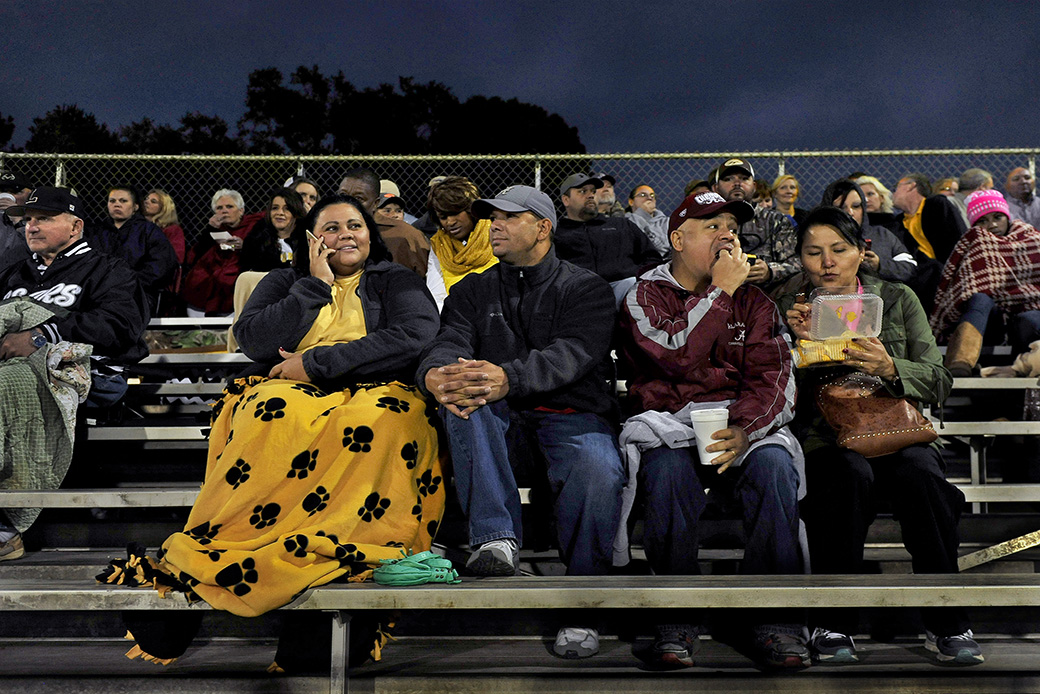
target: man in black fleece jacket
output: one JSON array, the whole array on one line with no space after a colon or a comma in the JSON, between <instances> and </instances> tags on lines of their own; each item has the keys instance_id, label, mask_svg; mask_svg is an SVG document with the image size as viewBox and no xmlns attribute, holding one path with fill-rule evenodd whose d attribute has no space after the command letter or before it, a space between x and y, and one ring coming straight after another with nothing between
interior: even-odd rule
<instances>
[{"instance_id":1,"label":"man in black fleece jacket","mask_svg":"<svg viewBox=\"0 0 1040 694\"><path fill-rule=\"evenodd\" d=\"M555 504L559 544L569 575L605 575L611 564L612 546L618 523L623 474L614 431L605 416L614 410L609 381L608 347L614 322L614 302L608 283L593 273L557 258L551 239L557 216L548 195L528 186L511 186L492 199L475 201L473 210L480 218L491 217L491 248L501 262L481 274L471 274L455 285L444 305L439 335L423 352L416 380L425 393L438 401L450 445L459 497L468 519L472 553L466 566L479 575L511 575L516 572L522 535L520 499L510 462L518 450L507 443L521 441L544 457ZM563 628L553 649L561 657L585 657L598 651L598 634L590 628Z\"/></svg>"}]
</instances>

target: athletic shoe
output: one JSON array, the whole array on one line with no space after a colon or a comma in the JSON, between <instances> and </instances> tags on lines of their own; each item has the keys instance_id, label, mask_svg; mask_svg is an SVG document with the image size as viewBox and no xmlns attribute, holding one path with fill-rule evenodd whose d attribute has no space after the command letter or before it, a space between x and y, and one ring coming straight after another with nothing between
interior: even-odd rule
<instances>
[{"instance_id":1,"label":"athletic shoe","mask_svg":"<svg viewBox=\"0 0 1040 694\"><path fill-rule=\"evenodd\" d=\"M858 661L855 644L851 636L817 627L810 638L809 647L814 662L821 662L839 664L853 663Z\"/></svg>"},{"instance_id":2,"label":"athletic shoe","mask_svg":"<svg viewBox=\"0 0 1040 694\"><path fill-rule=\"evenodd\" d=\"M579 627L563 627L559 631L553 647L553 652L559 657L567 659L579 659L594 656L599 650L599 637L596 629Z\"/></svg>"},{"instance_id":3,"label":"athletic shoe","mask_svg":"<svg viewBox=\"0 0 1040 694\"><path fill-rule=\"evenodd\" d=\"M938 636L926 630L926 637L925 648L937 654L937 659L941 662L948 662L966 665L972 665L984 662L984 657L978 644L974 639L971 629L961 634L949 636Z\"/></svg>"},{"instance_id":4,"label":"athletic shoe","mask_svg":"<svg viewBox=\"0 0 1040 694\"><path fill-rule=\"evenodd\" d=\"M12 538L0 544L0 561L4 561L17 559L23 557L25 553L23 542L20 534L15 534Z\"/></svg>"},{"instance_id":5,"label":"athletic shoe","mask_svg":"<svg viewBox=\"0 0 1040 694\"><path fill-rule=\"evenodd\" d=\"M471 553L466 565L470 573L480 576L511 576L516 575L519 562L519 550L516 541L511 538L501 538L484 543Z\"/></svg>"},{"instance_id":6,"label":"athletic shoe","mask_svg":"<svg viewBox=\"0 0 1040 694\"><path fill-rule=\"evenodd\" d=\"M678 625L660 625L656 627L657 639L650 650L651 658L658 663L666 665L691 667L693 663L693 656L699 649L698 629L688 624L680 624Z\"/></svg>"},{"instance_id":7,"label":"athletic shoe","mask_svg":"<svg viewBox=\"0 0 1040 694\"><path fill-rule=\"evenodd\" d=\"M752 648L758 662L769 667L782 668L805 668L811 666L811 656L803 638L790 633L778 632L767 627L755 628Z\"/></svg>"}]
</instances>

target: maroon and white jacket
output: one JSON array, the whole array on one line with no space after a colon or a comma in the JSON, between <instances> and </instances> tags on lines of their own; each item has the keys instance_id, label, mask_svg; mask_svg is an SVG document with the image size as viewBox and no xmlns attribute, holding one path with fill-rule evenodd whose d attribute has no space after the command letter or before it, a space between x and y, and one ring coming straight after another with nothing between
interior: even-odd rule
<instances>
[{"instance_id":1,"label":"maroon and white jacket","mask_svg":"<svg viewBox=\"0 0 1040 694\"><path fill-rule=\"evenodd\" d=\"M795 383L792 371L791 347L776 305L754 285L742 285L732 297L711 284L703 294L694 294L682 287L672 276L668 262L644 273L626 297L619 320L621 356L630 375L628 389L632 415L648 411L677 412L692 402L729 402L730 424L742 427L752 443L780 429L793 419Z\"/></svg>"}]
</instances>

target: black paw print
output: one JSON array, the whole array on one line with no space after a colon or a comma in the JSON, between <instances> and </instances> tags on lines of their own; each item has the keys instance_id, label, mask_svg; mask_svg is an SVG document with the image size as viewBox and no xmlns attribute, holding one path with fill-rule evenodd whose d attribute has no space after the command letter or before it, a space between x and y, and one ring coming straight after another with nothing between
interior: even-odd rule
<instances>
[{"instance_id":1,"label":"black paw print","mask_svg":"<svg viewBox=\"0 0 1040 694\"><path fill-rule=\"evenodd\" d=\"M187 586L192 587L199 585L200 581L189 574L183 571L179 573L178 578L179 581Z\"/></svg>"},{"instance_id":2,"label":"black paw print","mask_svg":"<svg viewBox=\"0 0 1040 694\"><path fill-rule=\"evenodd\" d=\"M220 523L211 527L208 521L186 531L188 535L202 545L209 545L214 537L215 538L221 526Z\"/></svg>"},{"instance_id":3,"label":"black paw print","mask_svg":"<svg viewBox=\"0 0 1040 694\"><path fill-rule=\"evenodd\" d=\"M236 489L250 478L249 472L252 467L242 459L238 459L233 467L229 468L225 476L225 481L235 489Z\"/></svg>"},{"instance_id":4,"label":"black paw print","mask_svg":"<svg viewBox=\"0 0 1040 694\"><path fill-rule=\"evenodd\" d=\"M397 541L389 541L383 545L387 547L403 548L405 546L403 542Z\"/></svg>"},{"instance_id":5,"label":"black paw print","mask_svg":"<svg viewBox=\"0 0 1040 694\"><path fill-rule=\"evenodd\" d=\"M427 524L427 531L430 537L435 538L438 530L438 523L435 519Z\"/></svg>"},{"instance_id":6,"label":"black paw print","mask_svg":"<svg viewBox=\"0 0 1040 694\"><path fill-rule=\"evenodd\" d=\"M287 404L285 400L281 398L274 397L258 403L254 412L254 417L259 418L263 421L267 422L277 418L283 418L285 414L284 410Z\"/></svg>"},{"instance_id":7,"label":"black paw print","mask_svg":"<svg viewBox=\"0 0 1040 694\"><path fill-rule=\"evenodd\" d=\"M230 589L237 596L243 596L250 592L251 588L248 584L256 584L259 577L255 567L255 561L251 557L240 562L229 565L216 574L215 580L218 585Z\"/></svg>"},{"instance_id":8,"label":"black paw print","mask_svg":"<svg viewBox=\"0 0 1040 694\"><path fill-rule=\"evenodd\" d=\"M338 535L331 533L326 533L324 530L320 530L315 533L316 536L322 537L326 537L336 544L339 544ZM320 490L324 488L319 487Z\"/></svg>"},{"instance_id":9,"label":"black paw print","mask_svg":"<svg viewBox=\"0 0 1040 694\"><path fill-rule=\"evenodd\" d=\"M249 520L250 524L259 529L274 525L277 521L277 516L280 512L280 506L276 503L270 503L265 505L258 505L254 507L253 512Z\"/></svg>"},{"instance_id":10,"label":"black paw print","mask_svg":"<svg viewBox=\"0 0 1040 694\"><path fill-rule=\"evenodd\" d=\"M411 515L415 516L418 522L422 520L422 496L417 496L416 500L416 504L412 507L411 511Z\"/></svg>"},{"instance_id":11,"label":"black paw print","mask_svg":"<svg viewBox=\"0 0 1040 694\"><path fill-rule=\"evenodd\" d=\"M344 428L343 446L353 452L368 452L372 450L370 445L374 438L374 433L371 428L364 426L360 426L355 429L351 427Z\"/></svg>"},{"instance_id":12,"label":"black paw print","mask_svg":"<svg viewBox=\"0 0 1040 694\"><path fill-rule=\"evenodd\" d=\"M376 404L377 407L385 408L396 413L408 412L410 408L409 403L394 397L386 396L379 398Z\"/></svg>"},{"instance_id":13,"label":"black paw print","mask_svg":"<svg viewBox=\"0 0 1040 694\"><path fill-rule=\"evenodd\" d=\"M221 550L213 549L211 550L195 550L198 552L208 557L211 561L215 562L219 561L221 555L228 550Z\"/></svg>"},{"instance_id":14,"label":"black paw print","mask_svg":"<svg viewBox=\"0 0 1040 694\"><path fill-rule=\"evenodd\" d=\"M355 563L362 562L366 559L366 555L358 549L356 545L347 543L346 545L338 545L335 551L335 557L339 561L341 566L344 566Z\"/></svg>"},{"instance_id":15,"label":"black paw print","mask_svg":"<svg viewBox=\"0 0 1040 694\"><path fill-rule=\"evenodd\" d=\"M295 456L291 463L291 467L286 476L288 479L297 478L302 480L309 476L309 472L315 471L316 461L319 452L317 449L313 451L304 451Z\"/></svg>"},{"instance_id":16,"label":"black paw print","mask_svg":"<svg viewBox=\"0 0 1040 694\"><path fill-rule=\"evenodd\" d=\"M248 382L244 379L234 379L225 386L225 393L232 395L239 395L245 392L248 385Z\"/></svg>"},{"instance_id":17,"label":"black paw print","mask_svg":"<svg viewBox=\"0 0 1040 694\"><path fill-rule=\"evenodd\" d=\"M334 407L326 410L318 415L320 417L326 417L330 415L335 409Z\"/></svg>"},{"instance_id":18,"label":"black paw print","mask_svg":"<svg viewBox=\"0 0 1040 694\"><path fill-rule=\"evenodd\" d=\"M370 522L374 519L378 519L382 517L391 504L390 500L386 498L381 498L377 492L372 492L366 499L363 506L358 510L358 514L364 522Z\"/></svg>"},{"instance_id":19,"label":"black paw print","mask_svg":"<svg viewBox=\"0 0 1040 694\"><path fill-rule=\"evenodd\" d=\"M322 486L318 486L315 490L307 495L302 503L303 510L307 511L309 516L313 516L314 514L324 510L327 506L330 496L326 489ZM324 535L323 531L319 531L317 535ZM337 540L330 535L334 542Z\"/></svg>"},{"instance_id":20,"label":"black paw print","mask_svg":"<svg viewBox=\"0 0 1040 694\"><path fill-rule=\"evenodd\" d=\"M225 403L223 399L222 399L215 402L211 408L209 420L211 425L215 423L219 416L222 412L224 408Z\"/></svg>"},{"instance_id":21,"label":"black paw print","mask_svg":"<svg viewBox=\"0 0 1040 694\"><path fill-rule=\"evenodd\" d=\"M308 540L307 536L300 534L288 537L283 543L286 551L299 558L305 558L307 553L306 549L308 545Z\"/></svg>"},{"instance_id":22,"label":"black paw print","mask_svg":"<svg viewBox=\"0 0 1040 694\"><path fill-rule=\"evenodd\" d=\"M431 471L427 469L418 480L420 493L424 496L428 496L436 493L442 481L442 477L432 475Z\"/></svg>"},{"instance_id":23,"label":"black paw print","mask_svg":"<svg viewBox=\"0 0 1040 694\"><path fill-rule=\"evenodd\" d=\"M404 445L401 450L401 456L406 462L406 467L410 470L415 468L417 464L418 450L417 441L413 441Z\"/></svg>"},{"instance_id":24,"label":"black paw print","mask_svg":"<svg viewBox=\"0 0 1040 694\"><path fill-rule=\"evenodd\" d=\"M323 390L312 384L299 382L292 385L291 389L300 391L307 395L317 398L323 397L327 395Z\"/></svg>"}]
</instances>

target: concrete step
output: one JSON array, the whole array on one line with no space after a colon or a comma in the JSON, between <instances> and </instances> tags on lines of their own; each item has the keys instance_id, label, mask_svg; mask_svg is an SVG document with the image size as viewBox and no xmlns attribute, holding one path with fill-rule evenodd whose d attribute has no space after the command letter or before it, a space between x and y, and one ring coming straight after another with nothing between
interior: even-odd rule
<instances>
[{"instance_id":1,"label":"concrete step","mask_svg":"<svg viewBox=\"0 0 1040 694\"><path fill-rule=\"evenodd\" d=\"M349 684L351 692L412 693L462 693L535 692L539 694L609 692L660 694L664 692L835 692L901 694L954 694L1040 691L1040 677L1036 671L1040 648L1037 638L980 637L987 661L970 669L937 666L917 636L883 643L860 637L857 643L862 662L849 666L817 666L786 676L764 676L745 656L727 644L704 637L694 667L672 672L653 671L640 657L650 643L644 638L631 643L604 635L598 656L582 661L562 661L549 655L550 641L542 638L470 639L402 637L385 648L383 660L352 669ZM274 641L213 639L196 643L180 660L166 668L123 658L129 642L116 639L84 641L42 639L30 642L0 641L0 692L46 691L87 693L102 692L265 692L328 692L328 681L320 673L310 676L271 676L263 672L275 654Z\"/></svg>"}]
</instances>

